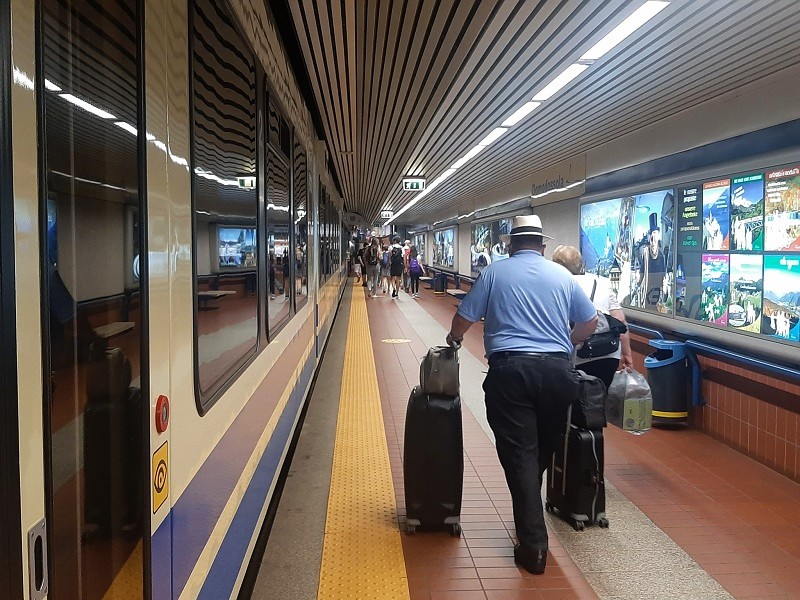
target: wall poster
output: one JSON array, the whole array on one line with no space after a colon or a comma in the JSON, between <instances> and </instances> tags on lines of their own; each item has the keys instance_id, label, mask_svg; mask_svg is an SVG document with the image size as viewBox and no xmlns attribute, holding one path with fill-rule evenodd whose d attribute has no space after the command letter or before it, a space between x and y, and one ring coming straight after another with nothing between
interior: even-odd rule
<instances>
[{"instance_id":1,"label":"wall poster","mask_svg":"<svg viewBox=\"0 0 800 600\"><path fill-rule=\"evenodd\" d=\"M504 219L496 221L488 222L472 226L472 236L470 249L471 257L471 275L476 278L485 267L495 262L508 258L509 246L501 241L499 236L510 233L512 219Z\"/></svg>"},{"instance_id":2,"label":"wall poster","mask_svg":"<svg viewBox=\"0 0 800 600\"><path fill-rule=\"evenodd\" d=\"M431 264L449 269L453 269L455 265L455 232L454 227L433 232L434 242L432 252Z\"/></svg>"},{"instance_id":3,"label":"wall poster","mask_svg":"<svg viewBox=\"0 0 800 600\"><path fill-rule=\"evenodd\" d=\"M800 164L716 178L677 186L674 202L672 192L668 190L582 204L580 220L581 248L588 271L609 278L624 306L665 313L738 332L792 342L800 342Z\"/></svg>"},{"instance_id":4,"label":"wall poster","mask_svg":"<svg viewBox=\"0 0 800 600\"><path fill-rule=\"evenodd\" d=\"M425 253L425 241L426 235L424 232L419 234L415 234L412 239L412 243L416 248L419 256L424 264L427 264L427 257Z\"/></svg>"}]
</instances>

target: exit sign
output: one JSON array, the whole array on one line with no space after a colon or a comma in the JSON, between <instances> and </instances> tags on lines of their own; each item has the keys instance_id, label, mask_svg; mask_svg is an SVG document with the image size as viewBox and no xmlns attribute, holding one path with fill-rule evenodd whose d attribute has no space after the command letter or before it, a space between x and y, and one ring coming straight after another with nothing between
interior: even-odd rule
<instances>
[{"instance_id":1,"label":"exit sign","mask_svg":"<svg viewBox=\"0 0 800 600\"><path fill-rule=\"evenodd\" d=\"M403 178L403 191L421 191L425 189L426 179L422 178Z\"/></svg>"},{"instance_id":2,"label":"exit sign","mask_svg":"<svg viewBox=\"0 0 800 600\"><path fill-rule=\"evenodd\" d=\"M382 210L380 214L380 218L383 219L391 219L394 215L393 211L391 210Z\"/></svg>"}]
</instances>

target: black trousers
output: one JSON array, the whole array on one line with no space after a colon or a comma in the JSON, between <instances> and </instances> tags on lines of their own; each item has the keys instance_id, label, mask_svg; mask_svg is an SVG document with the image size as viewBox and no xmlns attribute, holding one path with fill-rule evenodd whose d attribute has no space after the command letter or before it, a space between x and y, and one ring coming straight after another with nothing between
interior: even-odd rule
<instances>
[{"instance_id":1,"label":"black trousers","mask_svg":"<svg viewBox=\"0 0 800 600\"><path fill-rule=\"evenodd\" d=\"M518 539L522 544L535 549L548 549L548 538L544 518L541 493L543 476L565 427L568 406L577 399L578 387L577 376L569 359L545 356L512 356L490 361L490 367L483 385L488 421L496 439L496 448L512 497L514 520Z\"/></svg>"}]
</instances>

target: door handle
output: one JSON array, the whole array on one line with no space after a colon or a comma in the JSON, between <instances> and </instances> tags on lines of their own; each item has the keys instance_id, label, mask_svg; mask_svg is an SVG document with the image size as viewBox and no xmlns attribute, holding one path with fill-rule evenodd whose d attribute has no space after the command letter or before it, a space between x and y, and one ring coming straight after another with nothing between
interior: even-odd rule
<instances>
[{"instance_id":1,"label":"door handle","mask_svg":"<svg viewBox=\"0 0 800 600\"><path fill-rule=\"evenodd\" d=\"M31 600L43 600L48 593L47 536L46 520L42 519L28 531L28 558L30 593Z\"/></svg>"}]
</instances>

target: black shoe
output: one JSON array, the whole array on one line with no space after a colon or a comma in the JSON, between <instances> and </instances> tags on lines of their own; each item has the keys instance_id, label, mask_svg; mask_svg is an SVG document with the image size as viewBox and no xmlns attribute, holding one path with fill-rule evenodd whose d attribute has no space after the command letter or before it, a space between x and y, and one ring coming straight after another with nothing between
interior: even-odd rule
<instances>
[{"instance_id":1,"label":"black shoe","mask_svg":"<svg viewBox=\"0 0 800 600\"><path fill-rule=\"evenodd\" d=\"M516 563L530 573L535 574L543 574L546 566L547 551L528 547L518 543L514 549L514 558Z\"/></svg>"}]
</instances>

